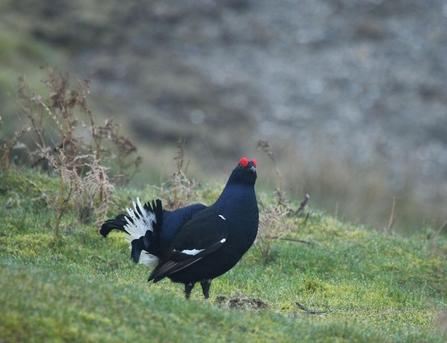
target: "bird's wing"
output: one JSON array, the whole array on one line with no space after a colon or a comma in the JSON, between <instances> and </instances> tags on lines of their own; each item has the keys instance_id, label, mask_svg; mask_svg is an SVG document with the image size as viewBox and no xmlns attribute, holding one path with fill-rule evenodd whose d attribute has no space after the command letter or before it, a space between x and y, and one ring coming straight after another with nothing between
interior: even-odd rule
<instances>
[{"instance_id":1,"label":"bird's wing","mask_svg":"<svg viewBox=\"0 0 447 343\"><path fill-rule=\"evenodd\" d=\"M200 212L183 226L166 253L161 258L157 266L150 275L148 281L154 280L156 282L171 274L181 270L187 267L219 249L225 244L229 228L226 219L221 215L208 208Z\"/></svg>"}]
</instances>

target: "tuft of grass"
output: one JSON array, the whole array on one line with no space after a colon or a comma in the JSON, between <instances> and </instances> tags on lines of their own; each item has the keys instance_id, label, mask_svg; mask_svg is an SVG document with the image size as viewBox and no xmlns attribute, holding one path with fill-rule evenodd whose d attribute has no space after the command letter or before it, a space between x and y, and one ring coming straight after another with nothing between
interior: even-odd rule
<instances>
[{"instance_id":1,"label":"tuft of grass","mask_svg":"<svg viewBox=\"0 0 447 343\"><path fill-rule=\"evenodd\" d=\"M20 148L28 154L28 166L55 173L59 178L58 192L54 194L41 190L41 196L48 204L52 204L55 212L55 235L59 236L61 221L70 206L75 206L78 212L77 220L82 223L90 223L95 217L98 227L104 220L104 216L112 202L113 185L126 185L139 169L142 159L138 156L134 158L137 148L129 139L120 134L119 127L110 120L106 120L104 126L98 125L87 102L91 81L90 77L82 81L78 80L77 87L71 87L69 74L60 72L56 69L46 68L46 76L42 81L46 88L47 94L41 95L23 77L19 77L16 93L16 105L21 111L21 120L26 124L11 137L2 134L3 122L0 117L0 167L4 173L8 174L12 150ZM29 141L22 139L26 132Z\"/></svg>"},{"instance_id":2,"label":"tuft of grass","mask_svg":"<svg viewBox=\"0 0 447 343\"><path fill-rule=\"evenodd\" d=\"M122 233L112 233L106 240L99 236L91 225L77 221L76 207L69 207L60 222L64 228L58 238L52 234L53 210L44 200L38 200L44 187L49 194L58 192L58 179L24 168L20 173L0 174L0 288L0 341L11 342L71 341L76 342L113 342L136 341L148 338L153 342L179 342L192 341L215 342L293 342L298 338L302 342L438 342L447 340L445 313L447 290L445 283L447 272L447 239L441 234L432 235L433 230L427 229L421 234L403 238L345 223L314 209L310 210L307 220L294 216L284 216L283 222L293 228L282 239L272 240L270 248L271 259L265 265L262 245L254 245L235 268L213 281L211 299L205 302L199 292L193 292L190 302L184 299L181 286L167 280L156 284L146 282L149 271L145 266L132 264ZM117 204L126 206L129 200L136 197L149 200L159 196L159 189L147 188L143 190L116 189ZM204 185L197 191L208 200L220 193L219 187ZM261 192L260 197L267 206L275 206L277 199ZM300 204L289 203L295 209Z\"/></svg>"},{"instance_id":3,"label":"tuft of grass","mask_svg":"<svg viewBox=\"0 0 447 343\"><path fill-rule=\"evenodd\" d=\"M159 197L164 203L164 208L171 210L173 210L187 206L193 201L197 201L199 197L197 186L198 186L194 180L190 180L186 175L189 163L185 163L184 159L185 155L184 146L186 142L184 139L180 138L177 143L177 153L174 159L176 166L176 171L171 174L169 179L160 186L162 187L152 187L160 193Z\"/></svg>"},{"instance_id":4,"label":"tuft of grass","mask_svg":"<svg viewBox=\"0 0 447 343\"><path fill-rule=\"evenodd\" d=\"M266 265L273 259L273 254L271 249L272 241L276 239L285 239L286 235L298 229L299 224L293 225L285 219L291 216L298 217L302 215L309 199L309 195L307 193L296 210L292 209L293 205L289 203L283 188L283 176L276 162L274 154L267 141L259 140L257 146L271 161L275 169L278 180L278 186L274 192L275 204L267 204L263 201L259 201L261 208L259 228L258 238L256 243L261 249L263 257L263 264ZM293 240L302 243L312 244L312 243L300 240ZM309 213L307 213L304 219L303 223L307 220Z\"/></svg>"}]
</instances>

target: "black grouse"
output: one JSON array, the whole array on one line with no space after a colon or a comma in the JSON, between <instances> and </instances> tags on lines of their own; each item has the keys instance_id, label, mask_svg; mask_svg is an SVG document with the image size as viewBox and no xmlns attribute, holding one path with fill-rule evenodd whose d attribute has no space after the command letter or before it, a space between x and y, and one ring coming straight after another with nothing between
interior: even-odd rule
<instances>
[{"instance_id":1,"label":"black grouse","mask_svg":"<svg viewBox=\"0 0 447 343\"><path fill-rule=\"evenodd\" d=\"M195 283L200 282L205 299L209 298L210 285L212 280L233 268L254 242L258 229L259 214L254 187L257 176L256 171L256 160L241 159L231 175L222 193L215 203L208 207L202 204L195 204L172 211L163 210L160 199L143 205L138 198L132 209L127 209L128 215L120 214L114 219L106 221L101 228L100 232L105 238L113 228L130 234L126 239L131 244L131 257L135 263L139 262L153 268L148 280L155 283L167 277L173 282L185 284L185 298L189 298Z\"/></svg>"}]
</instances>

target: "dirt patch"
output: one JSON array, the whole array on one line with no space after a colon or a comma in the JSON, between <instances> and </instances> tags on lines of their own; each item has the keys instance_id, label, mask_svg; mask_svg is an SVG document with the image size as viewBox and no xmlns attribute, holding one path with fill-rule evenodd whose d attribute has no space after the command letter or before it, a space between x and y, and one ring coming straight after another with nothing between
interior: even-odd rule
<instances>
[{"instance_id":1,"label":"dirt patch","mask_svg":"<svg viewBox=\"0 0 447 343\"><path fill-rule=\"evenodd\" d=\"M264 309L269 307L268 303L258 298L251 298L243 295L237 294L232 296L225 296L221 295L216 298L217 302L220 308L221 307L234 308L246 310L257 310Z\"/></svg>"}]
</instances>

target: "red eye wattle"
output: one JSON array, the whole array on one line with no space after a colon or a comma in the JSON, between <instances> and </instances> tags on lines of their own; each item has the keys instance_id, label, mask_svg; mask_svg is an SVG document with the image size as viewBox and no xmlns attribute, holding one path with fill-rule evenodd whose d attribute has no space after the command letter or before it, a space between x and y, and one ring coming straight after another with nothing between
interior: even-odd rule
<instances>
[{"instance_id":1,"label":"red eye wattle","mask_svg":"<svg viewBox=\"0 0 447 343\"><path fill-rule=\"evenodd\" d=\"M239 164L243 166L244 167L246 167L248 164L248 159L244 157L240 159Z\"/></svg>"},{"instance_id":2,"label":"red eye wattle","mask_svg":"<svg viewBox=\"0 0 447 343\"><path fill-rule=\"evenodd\" d=\"M251 160L251 161L256 168L257 165L257 161L254 159Z\"/></svg>"}]
</instances>

